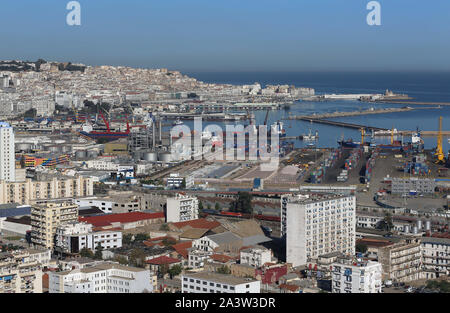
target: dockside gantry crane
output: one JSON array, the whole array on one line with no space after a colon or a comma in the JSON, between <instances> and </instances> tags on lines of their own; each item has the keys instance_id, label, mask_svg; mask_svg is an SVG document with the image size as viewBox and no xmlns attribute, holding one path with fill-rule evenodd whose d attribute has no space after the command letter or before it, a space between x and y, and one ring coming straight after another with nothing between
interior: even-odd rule
<instances>
[{"instance_id":1,"label":"dockside gantry crane","mask_svg":"<svg viewBox=\"0 0 450 313\"><path fill-rule=\"evenodd\" d=\"M443 145L442 126L442 116L440 116L439 119L439 127L437 141L437 146L435 156L436 154L437 159L437 163L444 163L445 161L445 156L443 150Z\"/></svg>"}]
</instances>

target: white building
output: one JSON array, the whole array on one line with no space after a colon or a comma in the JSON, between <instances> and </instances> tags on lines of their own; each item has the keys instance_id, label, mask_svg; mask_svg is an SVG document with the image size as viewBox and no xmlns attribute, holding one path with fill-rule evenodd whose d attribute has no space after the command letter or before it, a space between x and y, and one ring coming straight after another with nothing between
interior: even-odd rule
<instances>
[{"instance_id":1,"label":"white building","mask_svg":"<svg viewBox=\"0 0 450 313\"><path fill-rule=\"evenodd\" d=\"M446 238L424 237L421 240L421 246L422 256L424 271L424 278L428 279L432 279L448 275L450 274L450 239Z\"/></svg>"},{"instance_id":2,"label":"white building","mask_svg":"<svg viewBox=\"0 0 450 313\"><path fill-rule=\"evenodd\" d=\"M271 250L261 246L255 246L245 249L241 250L240 255L240 263L249 265L253 267L258 268L262 267L264 264L272 261L272 254Z\"/></svg>"},{"instance_id":3,"label":"white building","mask_svg":"<svg viewBox=\"0 0 450 313\"><path fill-rule=\"evenodd\" d=\"M118 231L109 231L93 232L91 224L80 222L76 222L59 226L56 230L56 248L60 251L66 253L79 253L84 248L94 251L99 244L104 249L122 248L122 232Z\"/></svg>"},{"instance_id":4,"label":"white building","mask_svg":"<svg viewBox=\"0 0 450 313\"><path fill-rule=\"evenodd\" d=\"M130 267L112 263L105 263L89 267L69 271L57 272L49 272L49 293L135 293L152 292L153 288L151 281L150 271L140 268Z\"/></svg>"},{"instance_id":5,"label":"white building","mask_svg":"<svg viewBox=\"0 0 450 313\"><path fill-rule=\"evenodd\" d=\"M332 293L382 293L382 266L379 262L359 260L350 257L348 258L342 257L337 259L337 262L332 264Z\"/></svg>"},{"instance_id":6,"label":"white building","mask_svg":"<svg viewBox=\"0 0 450 313\"><path fill-rule=\"evenodd\" d=\"M211 272L197 272L199 273L186 274L182 275L182 293L260 293L260 281L248 278L240 278L229 275L220 274Z\"/></svg>"},{"instance_id":7,"label":"white building","mask_svg":"<svg viewBox=\"0 0 450 313\"><path fill-rule=\"evenodd\" d=\"M8 123L0 122L0 181L13 182L15 181L15 145L14 132L12 127Z\"/></svg>"},{"instance_id":8,"label":"white building","mask_svg":"<svg viewBox=\"0 0 450 313\"><path fill-rule=\"evenodd\" d=\"M113 213L113 209L112 211L114 201L110 200L112 199L104 198L89 197L89 198L74 199L74 204L77 204L80 208L91 207L95 207L101 210L105 213Z\"/></svg>"},{"instance_id":9,"label":"white building","mask_svg":"<svg viewBox=\"0 0 450 313\"><path fill-rule=\"evenodd\" d=\"M199 202L196 197L179 194L173 198L167 198L167 210L166 214L167 222L180 222L193 220L198 219L198 206Z\"/></svg>"},{"instance_id":10,"label":"white building","mask_svg":"<svg viewBox=\"0 0 450 313\"><path fill-rule=\"evenodd\" d=\"M293 196L282 199L287 203L282 208L282 221L285 221L287 262L297 266L306 264L309 259L315 259L322 255L334 252L340 252L352 256L355 252L355 223L356 201L355 196L347 196L331 194L312 194L305 198L305 195Z\"/></svg>"},{"instance_id":11,"label":"white building","mask_svg":"<svg viewBox=\"0 0 450 313\"><path fill-rule=\"evenodd\" d=\"M190 248L189 250L188 248L188 267L194 269L203 268L206 260L210 259L208 258L214 253L211 251L207 251L199 250L194 248Z\"/></svg>"}]
</instances>

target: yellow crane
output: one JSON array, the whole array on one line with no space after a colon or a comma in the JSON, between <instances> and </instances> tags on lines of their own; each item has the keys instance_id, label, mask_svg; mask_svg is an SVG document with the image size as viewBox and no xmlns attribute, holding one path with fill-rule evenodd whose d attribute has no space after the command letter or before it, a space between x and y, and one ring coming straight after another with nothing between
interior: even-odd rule
<instances>
[{"instance_id":1,"label":"yellow crane","mask_svg":"<svg viewBox=\"0 0 450 313\"><path fill-rule=\"evenodd\" d=\"M394 143L394 127L392 127L391 134L391 145L395 144Z\"/></svg>"},{"instance_id":2,"label":"yellow crane","mask_svg":"<svg viewBox=\"0 0 450 313\"><path fill-rule=\"evenodd\" d=\"M364 143L365 135L365 129L363 128L360 129L361 133L361 145L365 144Z\"/></svg>"},{"instance_id":3,"label":"yellow crane","mask_svg":"<svg viewBox=\"0 0 450 313\"><path fill-rule=\"evenodd\" d=\"M437 156L437 163L443 163L445 160L445 156L443 152L443 145L442 126L442 116L440 116L439 119L439 128L437 140L437 146L435 155Z\"/></svg>"}]
</instances>

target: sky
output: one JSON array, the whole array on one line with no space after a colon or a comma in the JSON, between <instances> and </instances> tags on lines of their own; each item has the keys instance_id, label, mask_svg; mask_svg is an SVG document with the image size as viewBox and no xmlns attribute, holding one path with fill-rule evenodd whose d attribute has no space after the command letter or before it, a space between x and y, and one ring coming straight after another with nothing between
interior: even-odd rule
<instances>
[{"instance_id":1,"label":"sky","mask_svg":"<svg viewBox=\"0 0 450 313\"><path fill-rule=\"evenodd\" d=\"M381 7L381 26L369 26L366 22L368 0L119 0L79 0L81 7L81 26L69 26L66 22L68 0L2 0L0 8L0 59L36 60L42 58L48 61L68 61L90 65L119 65L149 68L165 68L186 71L359 71L450 70L450 0L379 0Z\"/></svg>"}]
</instances>

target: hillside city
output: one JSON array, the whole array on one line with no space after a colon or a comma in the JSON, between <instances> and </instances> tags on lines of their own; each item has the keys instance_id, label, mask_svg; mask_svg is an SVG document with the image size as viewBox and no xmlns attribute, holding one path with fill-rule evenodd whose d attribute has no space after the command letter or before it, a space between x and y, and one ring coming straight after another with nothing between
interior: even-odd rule
<instances>
[{"instance_id":1,"label":"hillside city","mask_svg":"<svg viewBox=\"0 0 450 313\"><path fill-rule=\"evenodd\" d=\"M120 66L94 66L40 60L35 62L15 60L0 61L0 293L448 293L450 289L450 208L450 156L444 151L442 118L435 118L439 126L436 149L425 149L421 131L389 130L335 122L330 117L410 111L409 107L295 116L288 111L299 101L325 101L347 97L357 101L391 101L410 98L389 92L373 95L317 95L315 90L306 86L253 84L245 85L206 83L173 70L135 68ZM361 130L361 141L341 140L337 148L317 146L318 131L288 136L285 129L299 120ZM269 122L269 117L281 111L288 112L286 121ZM384 135L391 144L376 144L374 137ZM278 166L268 167L267 148ZM306 144L296 147L295 140ZM203 124L196 129L199 118Z\"/></svg>"}]
</instances>

